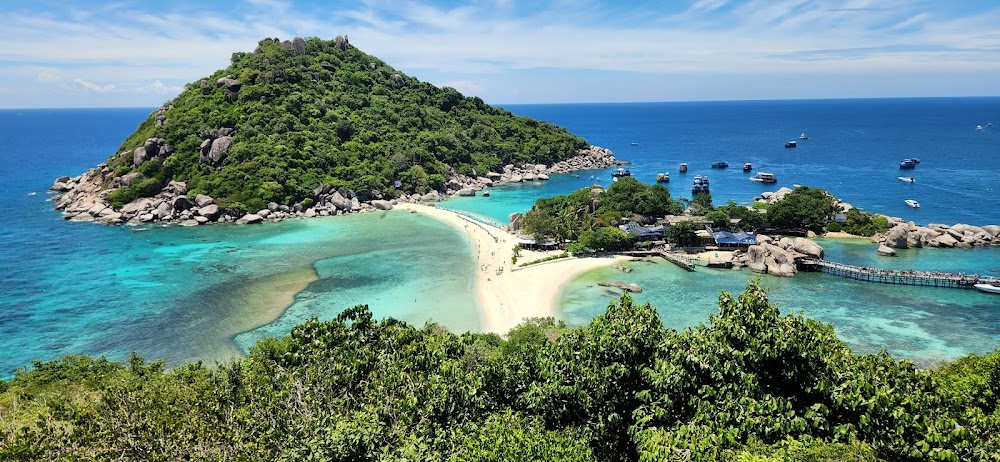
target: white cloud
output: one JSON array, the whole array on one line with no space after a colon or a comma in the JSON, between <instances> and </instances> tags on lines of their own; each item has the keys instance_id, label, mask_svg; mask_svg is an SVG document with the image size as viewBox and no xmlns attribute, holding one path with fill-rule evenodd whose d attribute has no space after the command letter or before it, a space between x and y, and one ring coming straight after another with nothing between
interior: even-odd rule
<instances>
[{"instance_id":1,"label":"white cloud","mask_svg":"<svg viewBox=\"0 0 1000 462\"><path fill-rule=\"evenodd\" d=\"M99 85L92 82L77 78L73 80L73 82L77 88L82 88L82 89L99 93L107 93L117 91L117 87L113 84Z\"/></svg>"},{"instance_id":2,"label":"white cloud","mask_svg":"<svg viewBox=\"0 0 1000 462\"><path fill-rule=\"evenodd\" d=\"M841 73L878 75L890 71L933 73L945 62L953 70L1000 71L1000 35L995 32L1000 19L1000 7L973 12L960 5L944 16L933 2L918 0L692 0L683 12L662 14L649 6L613 6L609 3L563 1L525 9L504 0L484 0L451 7L429 1L401 3L384 0L370 0L315 10L283 0L246 0L243 7L223 12L188 4L182 7L147 8L144 3L104 4L93 13L70 10L48 14L25 14L0 5L7 35L18 37L18 46L0 48L0 85L21 89L30 83L39 87L46 82L66 82L66 88L96 93L143 96L131 105L157 105L162 97L180 91L182 83L195 81L227 65L232 51L251 51L263 37L317 36L327 38L349 33L353 44L406 73L454 87L465 93L510 98L510 90L501 76L532 74L524 71L561 72L567 80L582 72L634 73L695 79L707 75L777 75L791 71L804 77ZM530 99L531 76L516 83ZM591 98L592 92L577 95L580 100Z\"/></svg>"},{"instance_id":3,"label":"white cloud","mask_svg":"<svg viewBox=\"0 0 1000 462\"><path fill-rule=\"evenodd\" d=\"M45 69L38 72L36 79L41 82L57 82L62 80L57 71L50 69Z\"/></svg>"},{"instance_id":4,"label":"white cloud","mask_svg":"<svg viewBox=\"0 0 1000 462\"><path fill-rule=\"evenodd\" d=\"M440 83L437 87L450 87L455 89L464 95L469 96L479 94L484 88L479 84L473 81L467 80L456 80Z\"/></svg>"}]
</instances>

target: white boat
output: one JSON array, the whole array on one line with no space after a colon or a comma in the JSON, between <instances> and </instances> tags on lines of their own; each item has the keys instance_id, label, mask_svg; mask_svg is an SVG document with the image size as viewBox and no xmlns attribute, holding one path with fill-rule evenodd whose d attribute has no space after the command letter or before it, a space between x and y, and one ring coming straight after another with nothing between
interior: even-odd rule
<instances>
[{"instance_id":1,"label":"white boat","mask_svg":"<svg viewBox=\"0 0 1000 462\"><path fill-rule=\"evenodd\" d=\"M976 130L982 130L982 126L981 125L977 125L976 128Z\"/></svg>"},{"instance_id":2,"label":"white boat","mask_svg":"<svg viewBox=\"0 0 1000 462\"><path fill-rule=\"evenodd\" d=\"M774 174L765 172L758 172L755 176L750 178L750 181L765 183L772 184L777 182L776 178Z\"/></svg>"},{"instance_id":3,"label":"white boat","mask_svg":"<svg viewBox=\"0 0 1000 462\"><path fill-rule=\"evenodd\" d=\"M975 283L974 288L983 292L991 293L1000 294L1000 286L984 283L976 284Z\"/></svg>"},{"instance_id":4,"label":"white boat","mask_svg":"<svg viewBox=\"0 0 1000 462\"><path fill-rule=\"evenodd\" d=\"M919 201L918 203L916 200L908 199L903 201L909 206L915 208L919 208L920 206Z\"/></svg>"},{"instance_id":5,"label":"white boat","mask_svg":"<svg viewBox=\"0 0 1000 462\"><path fill-rule=\"evenodd\" d=\"M807 140L808 138L808 136L805 132L801 133L799 139L802 140Z\"/></svg>"},{"instance_id":6,"label":"white boat","mask_svg":"<svg viewBox=\"0 0 1000 462\"><path fill-rule=\"evenodd\" d=\"M911 177L905 177L901 176L897 178L900 180L909 183L913 183L915 182L915 178Z\"/></svg>"}]
</instances>

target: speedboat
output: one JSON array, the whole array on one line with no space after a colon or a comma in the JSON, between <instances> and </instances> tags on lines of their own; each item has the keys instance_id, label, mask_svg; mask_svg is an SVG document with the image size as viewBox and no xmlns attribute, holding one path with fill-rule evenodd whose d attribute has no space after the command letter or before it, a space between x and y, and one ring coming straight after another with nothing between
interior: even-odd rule
<instances>
[{"instance_id":1,"label":"speedboat","mask_svg":"<svg viewBox=\"0 0 1000 462\"><path fill-rule=\"evenodd\" d=\"M658 173L656 178L656 182L661 183L670 181L670 178L669 173L665 172L661 173Z\"/></svg>"},{"instance_id":2,"label":"speedboat","mask_svg":"<svg viewBox=\"0 0 1000 462\"><path fill-rule=\"evenodd\" d=\"M797 142L793 140L789 140L791 141L786 142L784 146L786 148L793 148L797 147Z\"/></svg>"},{"instance_id":3,"label":"speedboat","mask_svg":"<svg viewBox=\"0 0 1000 462\"><path fill-rule=\"evenodd\" d=\"M713 168L726 168L730 165L727 162L723 161L717 161L719 162L715 162L710 166Z\"/></svg>"},{"instance_id":4,"label":"speedboat","mask_svg":"<svg viewBox=\"0 0 1000 462\"><path fill-rule=\"evenodd\" d=\"M998 294L1000 294L1000 286L992 284L986 283L981 283L979 284L974 284L974 288L983 292Z\"/></svg>"},{"instance_id":5,"label":"speedboat","mask_svg":"<svg viewBox=\"0 0 1000 462\"><path fill-rule=\"evenodd\" d=\"M802 140L807 140L808 138L808 136L805 132L801 133L799 139Z\"/></svg>"},{"instance_id":6,"label":"speedboat","mask_svg":"<svg viewBox=\"0 0 1000 462\"><path fill-rule=\"evenodd\" d=\"M634 141L629 144L632 146L638 146L639 144L638 142L634 142Z\"/></svg>"},{"instance_id":7,"label":"speedboat","mask_svg":"<svg viewBox=\"0 0 1000 462\"><path fill-rule=\"evenodd\" d=\"M688 164L684 163L681 163L679 167L679 171L682 173L684 173L688 171Z\"/></svg>"},{"instance_id":8,"label":"speedboat","mask_svg":"<svg viewBox=\"0 0 1000 462\"><path fill-rule=\"evenodd\" d=\"M755 176L750 178L751 181L772 184L777 182L775 175L771 173L763 172L758 172Z\"/></svg>"},{"instance_id":9,"label":"speedboat","mask_svg":"<svg viewBox=\"0 0 1000 462\"><path fill-rule=\"evenodd\" d=\"M752 164L750 163L745 163L743 166L743 170L744 172L748 172L752 170L753 168Z\"/></svg>"},{"instance_id":10,"label":"speedboat","mask_svg":"<svg viewBox=\"0 0 1000 462\"><path fill-rule=\"evenodd\" d=\"M905 177L902 176L898 177L898 179L904 182L910 183L914 183L915 181L916 180L912 177Z\"/></svg>"},{"instance_id":11,"label":"speedboat","mask_svg":"<svg viewBox=\"0 0 1000 462\"><path fill-rule=\"evenodd\" d=\"M904 159L899 162L899 168L902 169L911 169L915 168L916 164L912 159Z\"/></svg>"},{"instance_id":12,"label":"speedboat","mask_svg":"<svg viewBox=\"0 0 1000 462\"><path fill-rule=\"evenodd\" d=\"M913 208L920 208L920 204L916 200L908 199L903 201L909 206Z\"/></svg>"},{"instance_id":13,"label":"speedboat","mask_svg":"<svg viewBox=\"0 0 1000 462\"><path fill-rule=\"evenodd\" d=\"M976 130L982 130L982 126L981 125L977 125L976 128Z\"/></svg>"}]
</instances>

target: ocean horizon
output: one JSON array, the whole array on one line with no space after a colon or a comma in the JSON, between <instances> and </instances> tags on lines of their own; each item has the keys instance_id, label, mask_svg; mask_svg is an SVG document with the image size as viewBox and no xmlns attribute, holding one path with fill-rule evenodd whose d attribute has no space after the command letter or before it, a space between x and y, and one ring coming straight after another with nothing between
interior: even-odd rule
<instances>
[{"instance_id":1,"label":"ocean horizon","mask_svg":"<svg viewBox=\"0 0 1000 462\"><path fill-rule=\"evenodd\" d=\"M303 220L249 227L216 225L194 228L120 227L64 222L52 207L47 189L59 175L76 175L108 158L153 108L45 109L0 109L0 193L6 217L0 224L0 237L8 245L0 260L0 372L5 378L34 359L49 360L65 354L103 355L122 361L133 351L174 364L196 360L215 361L244 351L262 337L287 334L292 326L313 316L328 319L351 305L368 303L378 317L392 316L418 325L431 320L456 331L477 330L480 322L470 275L474 267L471 247L459 232L429 218L401 213L369 213L354 216ZM762 192L798 184L823 188L864 210L921 223L1000 224L1000 197L995 182L1000 176L1000 134L987 123L1000 121L1000 97L916 98L505 105L512 112L555 123L630 162L633 176L651 183L658 172L670 171L673 197L690 195L690 178L697 174L711 175L715 203L747 203ZM765 276L761 280L784 313L796 311L832 324L841 338L860 353L885 349L896 356L931 362L1000 348L1000 297L971 291L865 284L817 274L801 274L792 280ZM757 276L747 271L700 270L690 274L668 265L644 264L625 277L647 289L636 299L656 304L666 324L679 329L707 322L721 290L736 292ZM831 259L855 264L933 270L957 270L1000 276L1000 248L962 250L926 249L903 251L897 260L878 258L867 241L821 240ZM447 206L504 222L511 212L527 210L538 197L567 193L594 183L611 185L609 170L555 176L550 182L494 187L490 198L452 198ZM594 284L608 273L600 269L579 277L563 289L561 318L574 325L587 322L618 295ZM247 301L292 281L307 281L286 310L269 316L247 311ZM710 169L716 160L753 163L755 170L775 173L780 183L766 186L751 182L739 168ZM905 175L917 178L916 184L897 181L899 159L919 156L922 164ZM802 133L810 136L792 151L782 145ZM686 177L676 172L680 162L691 165ZM919 200L921 209L906 207L904 199Z\"/></svg>"}]
</instances>

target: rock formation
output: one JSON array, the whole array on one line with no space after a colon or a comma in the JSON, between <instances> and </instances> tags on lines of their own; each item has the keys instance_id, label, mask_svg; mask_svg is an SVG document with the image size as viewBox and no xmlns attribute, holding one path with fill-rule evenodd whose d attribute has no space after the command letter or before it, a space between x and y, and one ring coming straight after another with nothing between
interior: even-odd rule
<instances>
[{"instance_id":1,"label":"rock formation","mask_svg":"<svg viewBox=\"0 0 1000 462\"><path fill-rule=\"evenodd\" d=\"M930 224L925 227L919 226L912 222L904 222L897 218L889 218L892 226L889 231L881 235L876 235L873 240L890 248L899 249L928 247L965 248L1000 244L1000 226L995 225L979 226L964 224L957 224L950 226L939 224Z\"/></svg>"}]
</instances>

